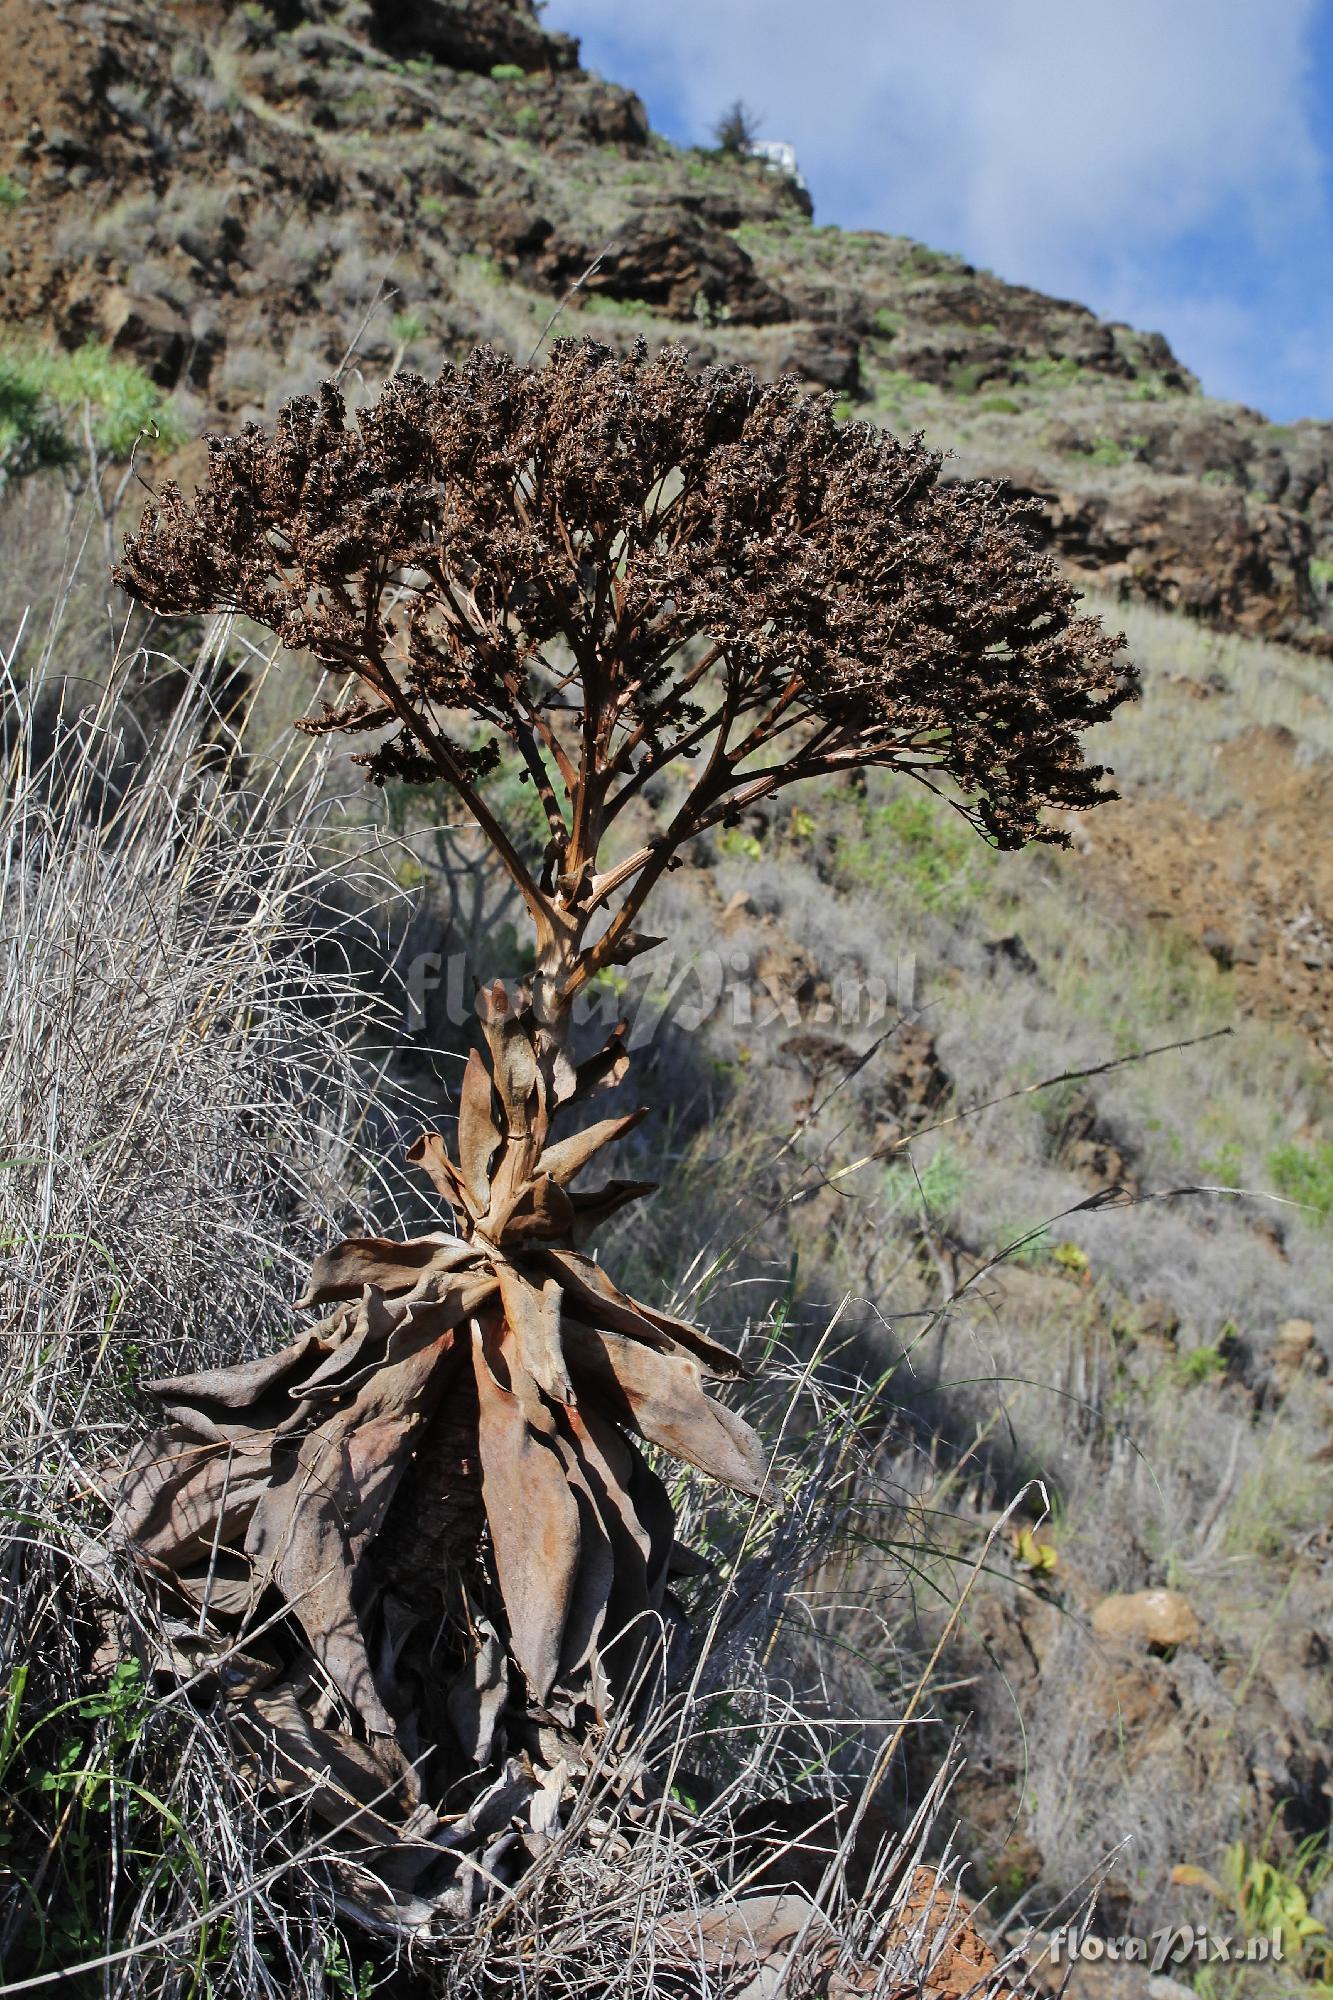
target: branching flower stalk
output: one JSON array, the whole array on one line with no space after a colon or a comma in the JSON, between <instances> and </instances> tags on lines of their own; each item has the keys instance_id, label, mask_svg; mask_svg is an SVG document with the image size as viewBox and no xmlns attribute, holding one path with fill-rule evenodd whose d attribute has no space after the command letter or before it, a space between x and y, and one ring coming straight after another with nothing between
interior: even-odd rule
<instances>
[{"instance_id":1,"label":"branching flower stalk","mask_svg":"<svg viewBox=\"0 0 1333 2000\"><path fill-rule=\"evenodd\" d=\"M691 370L683 350L619 357L592 343L562 342L538 371L483 348L432 382L396 375L351 425L336 386L286 405L274 427L211 440L208 484L190 503L169 485L127 546L120 582L159 613L241 612L343 682L340 697L299 728L368 739L357 758L374 781L444 786L464 805L523 898L536 941L531 981L480 996L480 1040L464 1070L456 1147L426 1133L411 1151L451 1210L452 1227L404 1244L358 1238L319 1258L306 1302L335 1310L283 1356L157 1386L172 1420L132 1470L122 1513L145 1562L231 1647L275 1601L287 1604L305 1640L243 1704L246 1728L305 1773L330 1766L397 1784L427 1876L460 1842L428 1816L410 1760L431 1752L429 1796L521 1746L531 1774L566 1756L643 1674L643 1627L666 1618L675 1547L667 1492L631 1440L647 1438L744 1492L762 1490L764 1465L754 1432L701 1386L741 1369L705 1332L625 1297L583 1247L599 1222L649 1190L641 1183L572 1184L639 1113L581 1124L582 1105L627 1070L623 1031L577 1062L571 1010L592 979L652 948L639 923L651 892L688 842L796 783L881 765L941 791L995 845L1067 840L1045 809L1085 809L1110 796L1080 737L1134 692L1133 669L1036 543L1028 513L983 485L941 485L939 457L740 369ZM503 752L518 759L543 808L546 846L533 867L493 802ZM673 811L644 836L646 789L673 765L688 774ZM467 1839L482 1840L487 1792L469 1805Z\"/></svg>"}]
</instances>

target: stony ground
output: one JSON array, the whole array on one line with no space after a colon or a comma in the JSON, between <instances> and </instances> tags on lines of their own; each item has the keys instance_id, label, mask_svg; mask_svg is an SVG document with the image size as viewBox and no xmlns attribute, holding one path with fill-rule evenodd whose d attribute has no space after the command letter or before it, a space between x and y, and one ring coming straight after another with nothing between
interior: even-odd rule
<instances>
[{"instance_id":1,"label":"stony ground","mask_svg":"<svg viewBox=\"0 0 1333 2000\"><path fill-rule=\"evenodd\" d=\"M1025 1480L1044 1479L1052 1509L1025 1503L1026 1541L1004 1528L937 1679L936 1725L919 1736L923 1771L964 1721L970 1762L954 1797L978 1887L1044 1918L1087 1872L1109 1864L1108 1928L1217 1918L1208 1891L1171 1882L1182 1864L1217 1872L1235 1840L1298 1879L1300 1842L1327 1834L1333 1589L1329 1283L1333 1189L1333 895L1327 838L1333 741L1333 425L1281 426L1207 397L1160 336L1106 323L903 239L822 227L794 188L755 161L669 147L630 93L580 70L573 46L502 0L65 5L0 0L0 311L11 339L104 340L172 392L184 431L242 423L341 366L369 393L392 367L430 368L488 338L526 357L550 323L612 343L681 338L701 357L797 373L856 418L926 432L958 476L989 475L1034 498L1042 530L1132 643L1146 694L1107 747L1125 798L1076 827L1068 856L994 857L931 803L877 786L836 791L724 834L664 891L676 958L604 1003L635 1006L669 1118L636 1143L681 1168L640 1255L646 1284L671 1285L687 1260L719 1328L739 1332L777 1307L811 1344L835 1312L858 1366L892 1373L884 1392L912 1559L898 1595L871 1620L855 1574L833 1576L810 1621L845 1646L833 1700L881 1713L916 1673L982 1540ZM485 937L461 920L460 846L414 826L402 810L418 942L453 908L451 949L502 952L489 904ZM16 487L5 504L5 624L43 577L43 498ZM966 1106L1221 1029L1227 1037L1052 1086L927 1132ZM422 1048L457 1034L437 993L417 1039ZM1112 1184L1138 1205L1077 1208ZM1086 1992L1140 1994L1099 1972ZM172 467L188 479L202 455L187 444Z\"/></svg>"}]
</instances>

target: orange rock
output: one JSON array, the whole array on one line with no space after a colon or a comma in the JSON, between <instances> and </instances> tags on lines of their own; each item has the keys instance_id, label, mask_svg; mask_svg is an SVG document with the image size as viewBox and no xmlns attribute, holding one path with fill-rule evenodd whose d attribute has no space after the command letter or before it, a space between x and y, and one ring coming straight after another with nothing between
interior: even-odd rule
<instances>
[{"instance_id":1,"label":"orange rock","mask_svg":"<svg viewBox=\"0 0 1333 2000\"><path fill-rule=\"evenodd\" d=\"M1132 1593L1116 1593L1103 1598L1093 1611L1091 1620L1093 1632L1103 1640L1142 1649L1157 1649L1196 1644L1200 1635L1199 1623L1187 1598L1182 1593L1159 1587Z\"/></svg>"}]
</instances>

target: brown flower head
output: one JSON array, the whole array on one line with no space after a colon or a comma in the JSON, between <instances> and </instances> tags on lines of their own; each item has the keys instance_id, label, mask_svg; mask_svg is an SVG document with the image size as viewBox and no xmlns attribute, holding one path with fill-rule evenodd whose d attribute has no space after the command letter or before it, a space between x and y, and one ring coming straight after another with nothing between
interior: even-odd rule
<instances>
[{"instance_id":1,"label":"brown flower head","mask_svg":"<svg viewBox=\"0 0 1333 2000\"><path fill-rule=\"evenodd\" d=\"M568 341L538 370L483 348L432 382L400 375L350 425L337 387L288 403L274 427L211 440L209 483L191 503L170 486L127 545L120 581L162 612L236 609L348 678L347 698L303 727L379 733L362 759L375 779L444 780L461 794L517 880L539 929L539 961L566 999L592 972L633 952L631 922L676 849L694 834L798 779L870 764L893 766L944 790L1001 847L1067 837L1041 819L1043 808L1085 808L1108 796L1080 736L1134 691L1119 639L1077 611L1077 595L1035 543L1029 512L982 484L941 486L939 455L863 424L839 424L830 401L731 367L691 371L683 349L620 358L592 342ZM675 757L695 759L694 783L672 823L626 861L598 873L598 843L647 780ZM541 795L549 831L545 874L534 880L487 801L486 781L507 741ZM597 946L580 950L587 920L604 904L612 918Z\"/></svg>"}]
</instances>

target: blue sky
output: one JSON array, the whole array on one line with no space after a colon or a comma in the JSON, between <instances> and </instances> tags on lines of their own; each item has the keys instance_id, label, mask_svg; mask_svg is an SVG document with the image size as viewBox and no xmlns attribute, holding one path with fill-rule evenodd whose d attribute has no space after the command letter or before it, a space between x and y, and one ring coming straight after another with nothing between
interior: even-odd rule
<instances>
[{"instance_id":1,"label":"blue sky","mask_svg":"<svg viewBox=\"0 0 1333 2000\"><path fill-rule=\"evenodd\" d=\"M707 143L718 112L738 96L762 114L763 135L793 142L813 192L817 221L910 234L1019 282L1086 303L1105 316L1162 331L1211 393L1249 403L1277 421L1333 415L1333 0L666 0L548 0L543 22L582 37L584 64L640 92L657 129L683 143Z\"/></svg>"}]
</instances>

